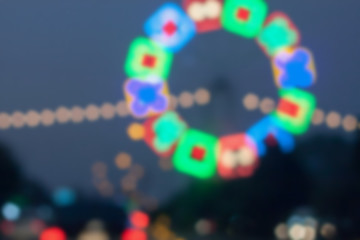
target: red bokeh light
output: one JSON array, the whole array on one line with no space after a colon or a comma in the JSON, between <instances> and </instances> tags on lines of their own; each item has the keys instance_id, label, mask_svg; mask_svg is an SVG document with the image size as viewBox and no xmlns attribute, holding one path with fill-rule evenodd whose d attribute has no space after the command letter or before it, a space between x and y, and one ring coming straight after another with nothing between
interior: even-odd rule
<instances>
[{"instance_id":1,"label":"red bokeh light","mask_svg":"<svg viewBox=\"0 0 360 240\"><path fill-rule=\"evenodd\" d=\"M50 227L52 228L48 228L43 231L40 236L40 240L66 240L66 236L65 232L61 229L57 227Z\"/></svg>"},{"instance_id":2,"label":"red bokeh light","mask_svg":"<svg viewBox=\"0 0 360 240\"><path fill-rule=\"evenodd\" d=\"M30 225L30 229L33 233L37 235L44 229L45 229L46 225L43 221L38 219L35 219L31 221Z\"/></svg>"},{"instance_id":3,"label":"red bokeh light","mask_svg":"<svg viewBox=\"0 0 360 240\"><path fill-rule=\"evenodd\" d=\"M13 223L9 221L2 221L0 224L0 229L3 234L7 236L12 234L14 231L15 227L14 223Z\"/></svg>"},{"instance_id":4,"label":"red bokeh light","mask_svg":"<svg viewBox=\"0 0 360 240\"><path fill-rule=\"evenodd\" d=\"M146 233L140 230L128 229L126 229L122 234L120 238L120 240L147 240L147 236Z\"/></svg>"},{"instance_id":5,"label":"red bokeh light","mask_svg":"<svg viewBox=\"0 0 360 240\"><path fill-rule=\"evenodd\" d=\"M130 217L130 221L133 226L137 228L147 228L149 224L149 217L146 213L139 211L135 211L131 213Z\"/></svg>"},{"instance_id":6,"label":"red bokeh light","mask_svg":"<svg viewBox=\"0 0 360 240\"><path fill-rule=\"evenodd\" d=\"M222 26L221 21L221 14L223 6L223 0L183 0L183 6L190 18L192 18L196 24L197 32L202 33L213 31L221 29ZM217 3L219 8L215 14L210 12L212 12L215 10L213 8L209 8L209 3L213 2L212 3L216 2ZM195 19L192 15L190 10L194 5L198 5L198 7L199 7L195 13L197 15L198 15Z\"/></svg>"},{"instance_id":7,"label":"red bokeh light","mask_svg":"<svg viewBox=\"0 0 360 240\"><path fill-rule=\"evenodd\" d=\"M218 171L220 176L226 179L241 178L247 178L252 176L255 172L259 165L259 160L258 155L257 148L255 144L251 138L245 134L234 134L236 135L231 135L220 138L219 143L219 152Z\"/></svg>"}]
</instances>

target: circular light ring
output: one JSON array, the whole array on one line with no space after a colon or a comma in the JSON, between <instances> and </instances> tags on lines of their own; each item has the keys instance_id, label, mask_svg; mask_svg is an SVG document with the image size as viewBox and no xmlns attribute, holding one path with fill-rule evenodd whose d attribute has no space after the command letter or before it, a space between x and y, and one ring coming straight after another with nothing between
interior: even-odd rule
<instances>
[{"instance_id":1,"label":"circular light ring","mask_svg":"<svg viewBox=\"0 0 360 240\"><path fill-rule=\"evenodd\" d=\"M125 71L130 80L125 81L124 90L128 108L135 118L148 118L143 125L143 139L155 153L162 157L173 157L173 164L178 171L200 178L210 178L217 172L225 178L250 177L259 165L259 158L266 154L266 143L270 144L276 141L283 152L289 152L293 150L295 144L293 135L299 135L305 133L309 127L316 107L316 100L314 96L303 89L313 85L317 77L312 53L307 49L299 46L300 42L300 34L298 29L286 14L279 12L275 12L267 17L268 7L264 0L183 0L184 11L178 4L166 3L161 7L145 22L144 29L149 38L139 37L132 42L125 65ZM221 28L246 38L254 39L271 62L275 83L279 90L279 102L278 107L244 133L229 135L219 139L207 133L190 128L177 112L170 110L170 97L167 82L173 58L173 54L179 51L198 33L214 31ZM193 101L191 95L188 102Z\"/></svg>"}]
</instances>

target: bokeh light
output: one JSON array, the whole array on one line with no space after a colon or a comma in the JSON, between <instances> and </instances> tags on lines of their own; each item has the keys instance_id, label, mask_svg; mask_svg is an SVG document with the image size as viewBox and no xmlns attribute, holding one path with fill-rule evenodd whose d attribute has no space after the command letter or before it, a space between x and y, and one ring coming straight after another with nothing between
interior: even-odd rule
<instances>
[{"instance_id":1,"label":"bokeh light","mask_svg":"<svg viewBox=\"0 0 360 240\"><path fill-rule=\"evenodd\" d=\"M306 215L306 210L302 209L299 210L300 215L294 215L289 219L287 224L288 228L288 234L291 240L315 240L317 236L317 228L318 224L317 220L313 217L307 214Z\"/></svg>"},{"instance_id":2,"label":"bokeh light","mask_svg":"<svg viewBox=\"0 0 360 240\"><path fill-rule=\"evenodd\" d=\"M144 118L165 112L169 106L169 100L170 94L169 94L167 82L160 80L153 82L135 79L128 79L124 84L124 90L127 106L131 114L136 118Z\"/></svg>"},{"instance_id":3,"label":"bokeh light","mask_svg":"<svg viewBox=\"0 0 360 240\"><path fill-rule=\"evenodd\" d=\"M358 121L356 117L352 115L348 115L344 117L343 122L343 127L347 132L351 132L356 130L358 125Z\"/></svg>"},{"instance_id":4,"label":"bokeh light","mask_svg":"<svg viewBox=\"0 0 360 240\"><path fill-rule=\"evenodd\" d=\"M101 107L100 109L101 115L104 119L108 120L114 118L115 114L115 108L112 104L108 103L104 103Z\"/></svg>"},{"instance_id":5,"label":"bokeh light","mask_svg":"<svg viewBox=\"0 0 360 240\"><path fill-rule=\"evenodd\" d=\"M120 240L146 240L147 238L147 237L146 233L141 230L130 229L126 229L121 235Z\"/></svg>"},{"instance_id":6,"label":"bokeh light","mask_svg":"<svg viewBox=\"0 0 360 240\"><path fill-rule=\"evenodd\" d=\"M172 159L164 158L160 158L158 162L160 168L164 171L169 171L173 169L173 164L171 160Z\"/></svg>"},{"instance_id":7,"label":"bokeh light","mask_svg":"<svg viewBox=\"0 0 360 240\"><path fill-rule=\"evenodd\" d=\"M187 125L181 117L176 112L168 111L161 115L154 117L150 118L144 122L145 136L145 141L154 152L161 157L170 157L173 153L176 147L177 142L181 139L181 137L186 130L187 129Z\"/></svg>"},{"instance_id":8,"label":"bokeh light","mask_svg":"<svg viewBox=\"0 0 360 240\"><path fill-rule=\"evenodd\" d=\"M121 179L121 187L123 191L134 191L136 189L137 185L137 178L132 174L126 176Z\"/></svg>"},{"instance_id":9,"label":"bokeh light","mask_svg":"<svg viewBox=\"0 0 360 240\"><path fill-rule=\"evenodd\" d=\"M30 127L37 127L40 123L40 116L36 111L32 110L28 111L28 112L26 116L27 124Z\"/></svg>"},{"instance_id":10,"label":"bokeh light","mask_svg":"<svg viewBox=\"0 0 360 240\"><path fill-rule=\"evenodd\" d=\"M144 229L148 227L149 225L150 220L149 215L141 211L135 211L130 214L130 220L133 226L137 228Z\"/></svg>"},{"instance_id":11,"label":"bokeh light","mask_svg":"<svg viewBox=\"0 0 360 240\"><path fill-rule=\"evenodd\" d=\"M326 118L326 122L329 128L330 128L334 129L339 127L341 123L341 115L338 113L333 111L329 113Z\"/></svg>"},{"instance_id":12,"label":"bokeh light","mask_svg":"<svg viewBox=\"0 0 360 240\"><path fill-rule=\"evenodd\" d=\"M243 103L244 105L247 110L256 110L259 106L259 100L258 96L252 93L247 94L244 98L243 101Z\"/></svg>"},{"instance_id":13,"label":"bokeh light","mask_svg":"<svg viewBox=\"0 0 360 240\"><path fill-rule=\"evenodd\" d=\"M306 234L306 230L305 226L304 226L300 224L294 224L294 225L290 227L289 231L289 235L292 240L301 240L305 239Z\"/></svg>"},{"instance_id":14,"label":"bokeh light","mask_svg":"<svg viewBox=\"0 0 360 240\"><path fill-rule=\"evenodd\" d=\"M133 123L131 124L130 124L127 130L128 136L134 141L138 141L143 139L145 134L145 131L143 125L138 123Z\"/></svg>"},{"instance_id":15,"label":"bokeh light","mask_svg":"<svg viewBox=\"0 0 360 240\"><path fill-rule=\"evenodd\" d=\"M325 119L325 115L324 111L320 110L321 109L316 109L313 116L312 121L313 124L316 125L320 125L324 123Z\"/></svg>"},{"instance_id":16,"label":"bokeh light","mask_svg":"<svg viewBox=\"0 0 360 240\"><path fill-rule=\"evenodd\" d=\"M61 228L57 227L51 227L46 229L41 233L40 238L39 240L66 240L66 238L67 238L65 233Z\"/></svg>"},{"instance_id":17,"label":"bokeh light","mask_svg":"<svg viewBox=\"0 0 360 240\"><path fill-rule=\"evenodd\" d=\"M289 17L285 14L281 12L273 12L268 16L259 36L257 36L257 41L260 46L263 50L268 56L274 56L280 51L285 48L293 47L297 46L300 40L300 35L299 31L295 25Z\"/></svg>"},{"instance_id":18,"label":"bokeh light","mask_svg":"<svg viewBox=\"0 0 360 240\"><path fill-rule=\"evenodd\" d=\"M97 162L95 163L94 163L92 167L92 171L96 178L105 178L107 173L107 168L106 164L105 164L102 162Z\"/></svg>"},{"instance_id":19,"label":"bokeh light","mask_svg":"<svg viewBox=\"0 0 360 240\"><path fill-rule=\"evenodd\" d=\"M5 219L9 221L15 221L19 219L21 212L21 210L19 206L14 203L10 202L8 202L4 204L2 208L2 214L4 218Z\"/></svg>"},{"instance_id":20,"label":"bokeh light","mask_svg":"<svg viewBox=\"0 0 360 240\"><path fill-rule=\"evenodd\" d=\"M278 52L276 54L272 61L273 70L275 82L278 87L289 88L295 87L302 88L307 88L311 86L315 83L316 79L316 72L315 65L311 51L305 48L301 47L296 47L294 48L288 48L282 49Z\"/></svg>"},{"instance_id":21,"label":"bokeh light","mask_svg":"<svg viewBox=\"0 0 360 240\"><path fill-rule=\"evenodd\" d=\"M179 103L181 107L185 108L189 108L193 106L194 102L194 97L190 92L186 92L186 91L182 93L181 93L179 97Z\"/></svg>"},{"instance_id":22,"label":"bokeh light","mask_svg":"<svg viewBox=\"0 0 360 240\"><path fill-rule=\"evenodd\" d=\"M144 175L145 174L145 170L144 167L138 164L134 164L130 169L130 173L134 175L137 179L141 179Z\"/></svg>"},{"instance_id":23,"label":"bokeh light","mask_svg":"<svg viewBox=\"0 0 360 240\"><path fill-rule=\"evenodd\" d=\"M85 111L85 115L88 120L92 122L93 121L94 121L98 120L100 116L100 112L99 108L95 105L89 105L86 109Z\"/></svg>"},{"instance_id":24,"label":"bokeh light","mask_svg":"<svg viewBox=\"0 0 360 240\"><path fill-rule=\"evenodd\" d=\"M193 129L188 129L183 135L181 139L173 156L173 163L176 170L183 173L191 175L195 177L206 179L214 176L216 172L216 154L217 138L210 134Z\"/></svg>"},{"instance_id":25,"label":"bokeh light","mask_svg":"<svg viewBox=\"0 0 360 240\"><path fill-rule=\"evenodd\" d=\"M18 111L17 111L13 113L11 117L13 125L16 128L22 128L25 124L25 115L22 113Z\"/></svg>"},{"instance_id":26,"label":"bokeh light","mask_svg":"<svg viewBox=\"0 0 360 240\"><path fill-rule=\"evenodd\" d=\"M195 229L198 234L198 235L205 236L211 234L212 230L213 230L213 226L211 221L205 219L201 219L197 221L195 225Z\"/></svg>"},{"instance_id":27,"label":"bokeh light","mask_svg":"<svg viewBox=\"0 0 360 240\"><path fill-rule=\"evenodd\" d=\"M84 111L81 107L77 106L74 106L71 111L72 122L73 121L75 123L79 123L83 121L84 121L85 116L85 112Z\"/></svg>"},{"instance_id":28,"label":"bokeh light","mask_svg":"<svg viewBox=\"0 0 360 240\"><path fill-rule=\"evenodd\" d=\"M0 229L2 234L6 236L12 235L15 229L15 225L14 222L4 220L0 222Z\"/></svg>"},{"instance_id":29,"label":"bokeh light","mask_svg":"<svg viewBox=\"0 0 360 240\"><path fill-rule=\"evenodd\" d=\"M259 34L262 29L267 14L268 8L266 2L262 0L256 0L252 1L225 1L222 17L222 24L224 29L232 33L237 34L243 37L248 38L254 38Z\"/></svg>"},{"instance_id":30,"label":"bokeh light","mask_svg":"<svg viewBox=\"0 0 360 240\"><path fill-rule=\"evenodd\" d=\"M296 88L291 88L289 89L283 88L279 90L280 100L277 109L271 115L275 121L277 126L278 126L292 134L299 135L305 133L308 129L311 123L313 115L315 110L316 104L316 99L314 95L306 91L301 90Z\"/></svg>"},{"instance_id":31,"label":"bokeh light","mask_svg":"<svg viewBox=\"0 0 360 240\"><path fill-rule=\"evenodd\" d=\"M53 112L50 110L46 109L42 111L41 116L41 121L44 126L50 126L54 124L55 120L55 116Z\"/></svg>"},{"instance_id":32,"label":"bokeh light","mask_svg":"<svg viewBox=\"0 0 360 240\"><path fill-rule=\"evenodd\" d=\"M76 195L75 191L70 188L65 187L59 188L53 192L53 200L56 205L62 207L66 207L74 204L76 200Z\"/></svg>"},{"instance_id":33,"label":"bokeh light","mask_svg":"<svg viewBox=\"0 0 360 240\"><path fill-rule=\"evenodd\" d=\"M84 231L80 233L79 238L78 236L77 240L110 240L110 238L108 234L104 228L104 223L100 220L96 219L92 219L94 220L91 220L87 223Z\"/></svg>"},{"instance_id":34,"label":"bokeh light","mask_svg":"<svg viewBox=\"0 0 360 240\"><path fill-rule=\"evenodd\" d=\"M45 228L46 227L46 223L42 220L38 219L35 219L30 222L30 229L35 235L39 235Z\"/></svg>"},{"instance_id":35,"label":"bokeh light","mask_svg":"<svg viewBox=\"0 0 360 240\"><path fill-rule=\"evenodd\" d=\"M260 109L262 113L267 114L271 112L275 109L275 101L269 98L265 98L261 101L260 105Z\"/></svg>"},{"instance_id":36,"label":"bokeh light","mask_svg":"<svg viewBox=\"0 0 360 240\"><path fill-rule=\"evenodd\" d=\"M169 110L175 110L177 108L178 104L178 100L176 96L172 95L170 95L169 100Z\"/></svg>"},{"instance_id":37,"label":"bokeh light","mask_svg":"<svg viewBox=\"0 0 360 240\"><path fill-rule=\"evenodd\" d=\"M211 96L209 91L203 88L198 89L195 93L194 96L194 98L195 100L198 105L205 105L209 103L211 99Z\"/></svg>"},{"instance_id":38,"label":"bokeh light","mask_svg":"<svg viewBox=\"0 0 360 240\"><path fill-rule=\"evenodd\" d=\"M285 223L281 223L277 225L274 231L274 233L277 239L280 240L284 240L288 239L288 228L286 224Z\"/></svg>"},{"instance_id":39,"label":"bokeh light","mask_svg":"<svg viewBox=\"0 0 360 240\"><path fill-rule=\"evenodd\" d=\"M119 102L118 102L116 106L116 110L117 114L121 117L124 117L128 115L129 114L127 106L125 101L121 101Z\"/></svg>"},{"instance_id":40,"label":"bokeh light","mask_svg":"<svg viewBox=\"0 0 360 240\"><path fill-rule=\"evenodd\" d=\"M70 110L66 109L68 108L63 107L59 107L56 111L55 114L57 121L61 124L67 123L71 118L71 114Z\"/></svg>"},{"instance_id":41,"label":"bokeh light","mask_svg":"<svg viewBox=\"0 0 360 240\"><path fill-rule=\"evenodd\" d=\"M183 6L190 18L194 21L196 25L196 29L198 33L203 33L217 30L221 28L221 17L223 5L223 0L183 0Z\"/></svg>"},{"instance_id":42,"label":"bokeh light","mask_svg":"<svg viewBox=\"0 0 360 240\"><path fill-rule=\"evenodd\" d=\"M1 113L0 116L0 128L2 129L6 129L10 128L11 124L11 119L9 115L5 113Z\"/></svg>"},{"instance_id":43,"label":"bokeh light","mask_svg":"<svg viewBox=\"0 0 360 240\"><path fill-rule=\"evenodd\" d=\"M82 233L81 233L77 240L110 240L109 236L104 232L92 231L87 231Z\"/></svg>"},{"instance_id":44,"label":"bokeh light","mask_svg":"<svg viewBox=\"0 0 360 240\"><path fill-rule=\"evenodd\" d=\"M195 35L196 31L195 23L194 23L179 5L172 3L165 3L154 13L147 20L144 25L145 32L150 38L164 49L172 53L180 51ZM165 79L167 79L164 76L160 75Z\"/></svg>"},{"instance_id":45,"label":"bokeh light","mask_svg":"<svg viewBox=\"0 0 360 240\"><path fill-rule=\"evenodd\" d=\"M246 178L252 176L259 165L258 152L257 147L255 143L248 135L244 134L235 134L220 138L218 146L218 153L219 157L217 165L218 172L220 176L226 179L239 178Z\"/></svg>"},{"instance_id":46,"label":"bokeh light","mask_svg":"<svg viewBox=\"0 0 360 240\"><path fill-rule=\"evenodd\" d=\"M116 156L115 161L116 166L121 170L129 169L132 163L132 159L131 157L128 153L122 152Z\"/></svg>"},{"instance_id":47,"label":"bokeh light","mask_svg":"<svg viewBox=\"0 0 360 240\"><path fill-rule=\"evenodd\" d=\"M114 187L112 183L106 179L105 180L101 180L100 182L96 184L96 186L100 194L104 197L109 198L107 197L112 197L114 193Z\"/></svg>"},{"instance_id":48,"label":"bokeh light","mask_svg":"<svg viewBox=\"0 0 360 240\"><path fill-rule=\"evenodd\" d=\"M331 223L325 223L325 224L321 226L320 232L321 236L325 238L326 239L335 239L337 234L337 229L335 225Z\"/></svg>"}]
</instances>

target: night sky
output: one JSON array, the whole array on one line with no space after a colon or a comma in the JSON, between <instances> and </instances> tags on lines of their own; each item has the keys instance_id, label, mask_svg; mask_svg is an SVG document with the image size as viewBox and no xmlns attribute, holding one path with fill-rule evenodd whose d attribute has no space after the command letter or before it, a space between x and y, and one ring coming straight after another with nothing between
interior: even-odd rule
<instances>
[{"instance_id":1,"label":"night sky","mask_svg":"<svg viewBox=\"0 0 360 240\"><path fill-rule=\"evenodd\" d=\"M129 44L135 37L144 36L143 23L165 0L108 0L104 1L84 0L15 0L0 0L0 112L11 113L15 111L26 112L30 110L56 109L60 106L71 108L76 105L82 107L92 104L100 105L106 102L115 103L123 99L122 85L126 79L123 67ZM13 151L17 161L28 178L38 181L49 190L62 186L71 186L93 196L98 196L92 182L91 166L98 161L106 163L110 169L109 176L112 183L120 190L119 181L125 173L115 169L114 158L120 152L126 152L132 155L135 162L146 167L145 177L140 183L140 190L163 200L185 187L192 178L174 171L165 173L157 166L158 159L143 142L132 142L126 134L126 128L135 119L128 117L104 121L61 124L45 127L0 130L0 141ZM249 112L243 107L242 100L247 93L252 92L261 97L277 98L277 90L274 84L269 60L262 52L255 42L221 30L216 32L199 35L188 44L180 53L176 54L169 80L170 91L177 96L184 90L193 92L202 87L208 89L212 95L211 104L204 106L196 106L187 110L178 110L190 126L219 136L236 132L243 132L263 116L259 111ZM360 33L358 29L360 1L356 0L337 1L321 0L288 1L280 0L268 0L270 12L278 10L287 13L301 31L301 45L311 49L315 57L318 76L317 84L309 90L317 96L318 106L326 112L334 110L342 115L358 113L358 101L360 66ZM352 139L354 134L322 127L312 127L305 136L296 137L298 143L315 134L338 135Z\"/></svg>"}]
</instances>

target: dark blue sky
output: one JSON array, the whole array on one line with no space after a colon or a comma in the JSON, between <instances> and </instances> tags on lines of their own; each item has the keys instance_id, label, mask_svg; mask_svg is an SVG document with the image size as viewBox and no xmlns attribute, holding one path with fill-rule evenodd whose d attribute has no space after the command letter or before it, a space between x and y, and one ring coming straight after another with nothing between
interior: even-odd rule
<instances>
[{"instance_id":1,"label":"dark blue sky","mask_svg":"<svg viewBox=\"0 0 360 240\"><path fill-rule=\"evenodd\" d=\"M51 0L21 0L15 1L1 0L0 8L0 112L26 111L32 109L39 111L45 108L54 109L62 105L68 107L76 105L84 107L91 103L99 105L105 102L115 103L123 98L122 85L126 78L123 69L128 46L135 37L143 36L143 23L165 0L105 0ZM8 130L0 132L0 140L10 146L27 175L42 182L49 188L65 185L78 187L92 194L96 191L91 182L91 165L97 161L103 161L113 168L110 172L111 181L117 184L123 174L116 170L112 161L118 152L125 151L133 154L135 161L147 167L146 186L142 185L143 191L161 198L185 185L189 178L175 172L163 173L157 166L157 159L144 144L131 142L124 131L133 119L129 118L91 123L58 125L49 128L39 127L34 129ZM210 105L180 111L191 126L219 135L233 131L244 131L263 116L258 113L247 113L241 103L246 92L254 92L263 97L268 96L275 98L277 94L273 81L269 62L253 40L244 39L221 30L213 33L199 35L176 56L169 80L170 90L176 95L184 90L193 91L200 87L208 87L214 96ZM318 83L310 90L318 97L318 107L326 111L335 110L343 114L358 114L358 102L360 64L359 0L334 1L324 0L285 1L281 0L268 0L270 11L280 10L288 14L302 32L302 45L312 50L314 54L318 73ZM308 135L321 132L350 135L341 131L331 131L321 127L312 129ZM164 185L164 178L167 186L158 189L159 184ZM306 137L299 137L297 141L303 141Z\"/></svg>"}]
</instances>

